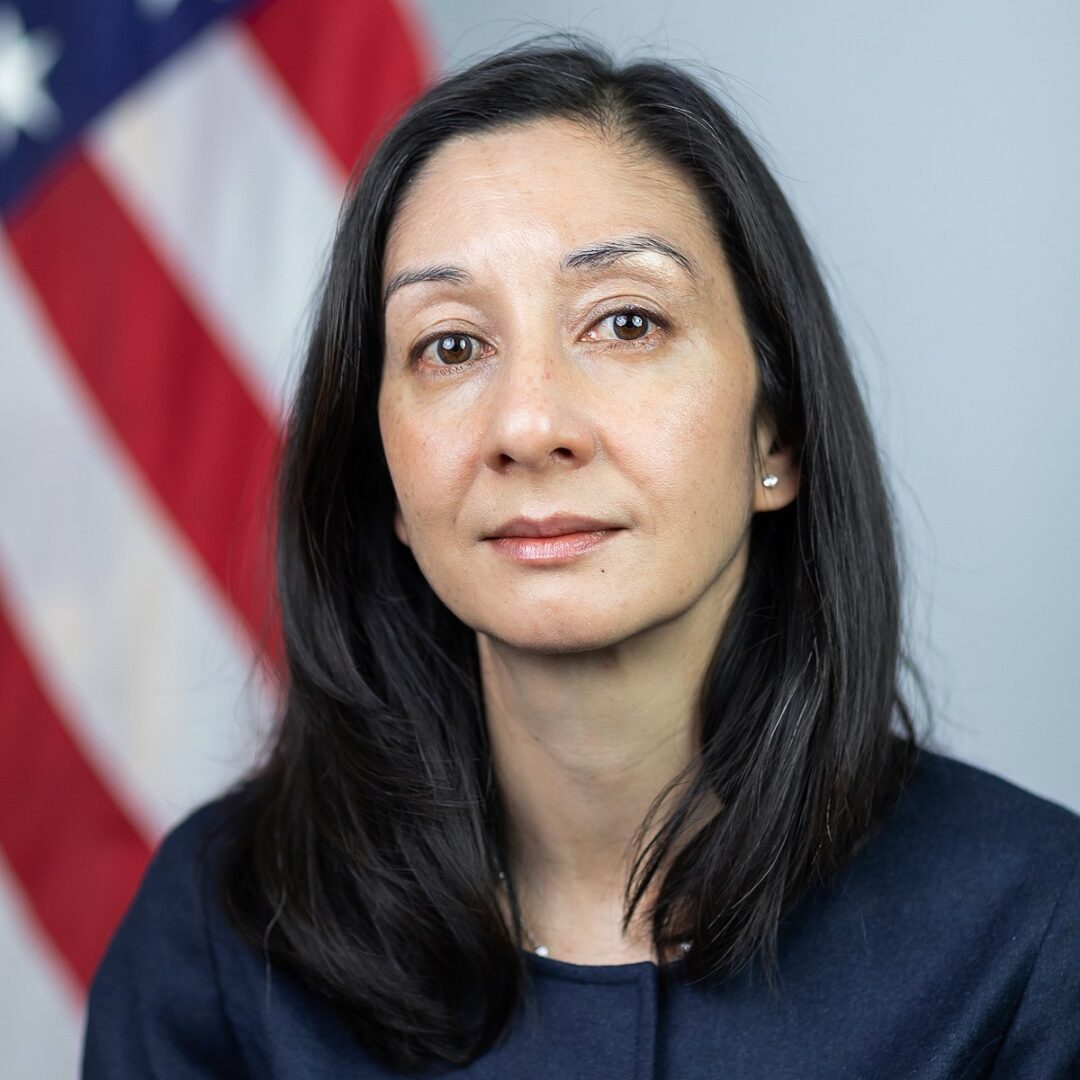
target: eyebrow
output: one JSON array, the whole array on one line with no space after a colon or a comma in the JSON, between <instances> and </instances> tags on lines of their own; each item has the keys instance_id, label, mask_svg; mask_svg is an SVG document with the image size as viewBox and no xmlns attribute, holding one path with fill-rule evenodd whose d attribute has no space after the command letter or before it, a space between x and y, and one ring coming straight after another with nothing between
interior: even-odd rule
<instances>
[{"instance_id":1,"label":"eyebrow","mask_svg":"<svg viewBox=\"0 0 1080 1080\"><path fill-rule=\"evenodd\" d=\"M696 273L693 261L666 240L651 234L639 234L598 242L576 250L565 256L561 264L565 270L595 271L605 269L624 257L645 253L658 253L670 258L692 276ZM445 282L458 285L470 284L473 278L464 268L442 264L402 271L390 279L384 291L383 300L384 306L396 291L409 285L433 282Z\"/></svg>"}]
</instances>

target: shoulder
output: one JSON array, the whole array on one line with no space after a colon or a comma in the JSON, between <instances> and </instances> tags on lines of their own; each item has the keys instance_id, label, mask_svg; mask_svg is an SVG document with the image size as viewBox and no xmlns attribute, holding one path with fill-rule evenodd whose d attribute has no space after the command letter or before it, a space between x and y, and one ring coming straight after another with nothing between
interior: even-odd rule
<instances>
[{"instance_id":1,"label":"shoulder","mask_svg":"<svg viewBox=\"0 0 1080 1080\"><path fill-rule=\"evenodd\" d=\"M1036 863L1046 871L1070 869L1080 855L1080 816L1061 804L1038 795L994 773L941 752L923 748L910 779L895 808L891 827L907 842L920 841L926 850L934 849L973 867L991 865L996 861L1007 865Z\"/></svg>"},{"instance_id":2,"label":"shoulder","mask_svg":"<svg viewBox=\"0 0 1080 1080\"><path fill-rule=\"evenodd\" d=\"M240 796L234 793L205 804L192 811L167 832L159 844L147 868L140 889L139 899L145 903L150 900L168 905L202 908L206 891L216 885L222 842L240 804Z\"/></svg>"},{"instance_id":3,"label":"shoulder","mask_svg":"<svg viewBox=\"0 0 1080 1080\"><path fill-rule=\"evenodd\" d=\"M207 922L218 916L217 892L225 831L237 809L238 796L228 795L203 805L191 812L163 836L146 868L138 890L114 937L113 948L132 939L153 949L164 947L168 942L204 934Z\"/></svg>"},{"instance_id":4,"label":"shoulder","mask_svg":"<svg viewBox=\"0 0 1080 1080\"><path fill-rule=\"evenodd\" d=\"M208 904L216 888L223 835L236 810L239 796L228 795L203 805L192 811L165 834L157 846L145 870L136 894L114 937L113 945L127 938L146 935L156 941L159 931L167 927L174 934L203 921L209 913Z\"/></svg>"},{"instance_id":5,"label":"shoulder","mask_svg":"<svg viewBox=\"0 0 1080 1080\"><path fill-rule=\"evenodd\" d=\"M236 799L230 795L202 807L187 816L165 836L148 865L136 895L113 936L90 986L84 1047L83 1077L157 1075L243 1075L237 1064L235 1040L221 1006L220 965L215 952L210 924L223 917L216 902L216 845L221 826L229 821Z\"/></svg>"},{"instance_id":6,"label":"shoulder","mask_svg":"<svg viewBox=\"0 0 1080 1080\"><path fill-rule=\"evenodd\" d=\"M924 751L874 854L876 882L887 882L894 918L905 927L902 949L926 969L944 968L937 984L962 987L973 1011L983 999L995 1017L993 1077L1080 1075L1080 815L991 772L940 753ZM937 1000L928 989L926 999Z\"/></svg>"},{"instance_id":7,"label":"shoulder","mask_svg":"<svg viewBox=\"0 0 1080 1080\"><path fill-rule=\"evenodd\" d=\"M1079 910L1080 815L989 771L939 752L922 748L911 776L885 822L857 853L840 879L841 891L899 931L906 926L923 939L943 945L949 939L976 933L1007 936L1013 945L1036 950L1052 920L1073 909Z\"/></svg>"}]
</instances>

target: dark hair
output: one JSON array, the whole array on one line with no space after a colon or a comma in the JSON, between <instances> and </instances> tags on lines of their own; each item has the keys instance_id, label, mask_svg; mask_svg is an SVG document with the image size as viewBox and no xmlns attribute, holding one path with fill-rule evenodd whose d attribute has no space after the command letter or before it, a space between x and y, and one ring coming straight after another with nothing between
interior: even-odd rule
<instances>
[{"instance_id":1,"label":"dark hair","mask_svg":"<svg viewBox=\"0 0 1080 1080\"><path fill-rule=\"evenodd\" d=\"M245 937L332 1002L367 1049L400 1071L476 1059L505 1031L528 984L516 900L509 928L499 908L496 872L505 841L503 806L492 772L474 634L437 598L391 526L395 498L376 419L383 346L381 275L387 231L408 182L447 138L550 117L571 118L659 155L680 170L703 196L734 275L760 372L761 402L801 464L801 490L789 507L753 517L748 568L700 693L700 761L652 841L643 846L643 821L626 895L626 927L654 877L660 885L651 914L653 942L661 956L687 936L695 945L683 958L685 976L712 985L757 962L774 985L779 920L813 882L826 882L886 816L920 752L914 721L900 688L903 651L899 573L891 510L877 451L830 300L791 209L750 141L704 85L677 67L650 61L619 67L602 49L575 39L568 44L541 41L499 53L430 88L384 138L346 197L288 424L278 491L277 571L288 675L280 726L266 760L239 791L223 881L226 910ZM720 807L669 862L689 824L718 799Z\"/></svg>"}]
</instances>

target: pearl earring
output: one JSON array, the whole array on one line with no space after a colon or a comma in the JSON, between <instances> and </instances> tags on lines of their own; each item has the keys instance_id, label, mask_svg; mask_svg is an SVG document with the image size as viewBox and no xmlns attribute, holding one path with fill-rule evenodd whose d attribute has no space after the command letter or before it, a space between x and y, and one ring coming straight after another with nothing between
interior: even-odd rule
<instances>
[{"instance_id":1,"label":"pearl earring","mask_svg":"<svg viewBox=\"0 0 1080 1080\"><path fill-rule=\"evenodd\" d=\"M779 482L779 477L774 474L768 474L762 478L762 484L767 488L774 488Z\"/></svg>"}]
</instances>

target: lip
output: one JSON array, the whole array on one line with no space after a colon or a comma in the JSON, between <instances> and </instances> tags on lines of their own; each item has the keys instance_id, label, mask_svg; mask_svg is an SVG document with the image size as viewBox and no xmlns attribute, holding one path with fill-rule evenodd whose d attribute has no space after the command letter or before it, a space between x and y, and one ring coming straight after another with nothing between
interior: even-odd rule
<instances>
[{"instance_id":1,"label":"lip","mask_svg":"<svg viewBox=\"0 0 1080 1080\"><path fill-rule=\"evenodd\" d=\"M556 514L543 518L518 517L505 523L484 539L491 540L502 538L539 538L562 537L582 533L593 533L617 530L623 527L619 524L579 515L565 514Z\"/></svg>"},{"instance_id":2,"label":"lip","mask_svg":"<svg viewBox=\"0 0 1080 1080\"><path fill-rule=\"evenodd\" d=\"M617 523L580 515L558 513L542 518L517 517L505 523L484 539L503 555L516 562L534 565L560 565L581 557L606 543L625 528Z\"/></svg>"}]
</instances>

